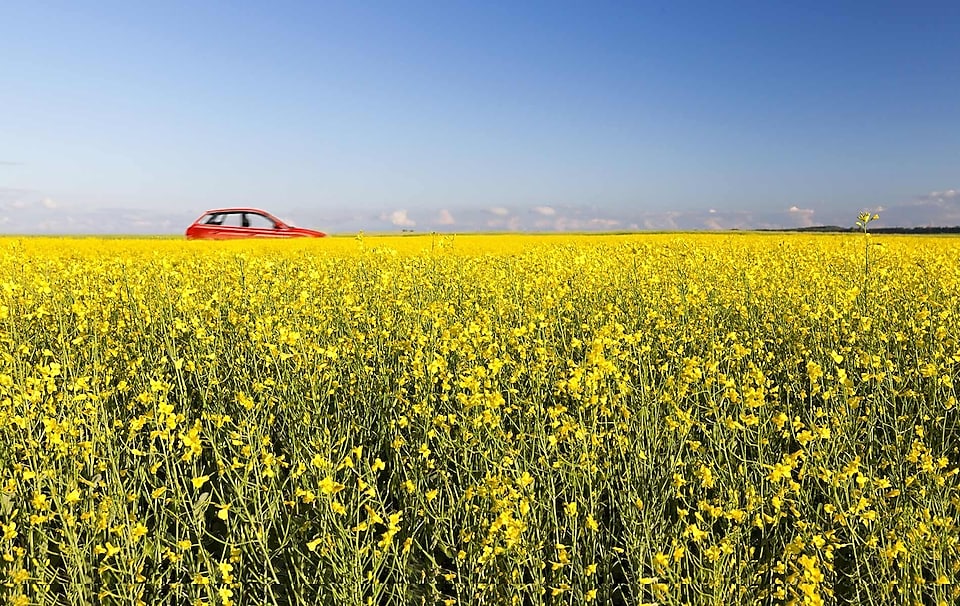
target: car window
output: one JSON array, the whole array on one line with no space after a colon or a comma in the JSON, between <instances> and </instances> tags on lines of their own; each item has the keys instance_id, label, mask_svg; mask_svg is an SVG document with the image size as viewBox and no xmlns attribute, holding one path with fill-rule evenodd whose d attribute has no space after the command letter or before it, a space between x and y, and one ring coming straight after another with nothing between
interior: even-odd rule
<instances>
[{"instance_id":1,"label":"car window","mask_svg":"<svg viewBox=\"0 0 960 606\"><path fill-rule=\"evenodd\" d=\"M218 213L212 213L207 215L202 219L201 218L201 223L209 225L220 225L224 218L222 214Z\"/></svg>"},{"instance_id":2,"label":"car window","mask_svg":"<svg viewBox=\"0 0 960 606\"><path fill-rule=\"evenodd\" d=\"M242 223L242 213L230 212L232 213L224 213L224 218L220 225L227 227L234 227L238 228L243 226Z\"/></svg>"},{"instance_id":3,"label":"car window","mask_svg":"<svg viewBox=\"0 0 960 606\"><path fill-rule=\"evenodd\" d=\"M274 229L275 225L274 221L263 215L256 213L247 213L247 217L252 228L263 229Z\"/></svg>"}]
</instances>

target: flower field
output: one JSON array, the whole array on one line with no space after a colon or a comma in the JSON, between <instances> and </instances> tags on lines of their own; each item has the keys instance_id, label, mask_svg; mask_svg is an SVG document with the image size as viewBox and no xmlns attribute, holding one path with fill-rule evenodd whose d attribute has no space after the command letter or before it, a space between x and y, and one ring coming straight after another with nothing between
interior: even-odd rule
<instances>
[{"instance_id":1,"label":"flower field","mask_svg":"<svg viewBox=\"0 0 960 606\"><path fill-rule=\"evenodd\" d=\"M4 238L0 245L0 594L7 604L758 604L957 604L960 600L960 425L960 239L857 235L655 234L626 236L469 236L367 237L285 242Z\"/></svg>"}]
</instances>

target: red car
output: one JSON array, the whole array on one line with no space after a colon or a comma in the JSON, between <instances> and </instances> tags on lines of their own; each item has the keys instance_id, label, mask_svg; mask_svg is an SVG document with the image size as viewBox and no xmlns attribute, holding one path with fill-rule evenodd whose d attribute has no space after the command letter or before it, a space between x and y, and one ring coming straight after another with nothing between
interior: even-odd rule
<instances>
[{"instance_id":1,"label":"red car","mask_svg":"<svg viewBox=\"0 0 960 606\"><path fill-rule=\"evenodd\" d=\"M187 228L186 235L187 239L217 239L325 237L325 233L319 231L295 227L287 224L265 211L253 208L225 208L209 210Z\"/></svg>"}]
</instances>

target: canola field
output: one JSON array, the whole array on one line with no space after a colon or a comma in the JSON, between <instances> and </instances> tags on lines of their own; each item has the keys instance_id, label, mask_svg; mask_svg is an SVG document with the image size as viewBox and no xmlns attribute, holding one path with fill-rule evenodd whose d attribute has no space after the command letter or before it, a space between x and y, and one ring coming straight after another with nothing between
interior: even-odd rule
<instances>
[{"instance_id":1,"label":"canola field","mask_svg":"<svg viewBox=\"0 0 960 606\"><path fill-rule=\"evenodd\" d=\"M960 409L960 238L779 234L657 234L614 236L471 236L365 237L286 242L0 238L0 599L10 605L47 604L432 604L956 604L960 599Z\"/></svg>"}]
</instances>

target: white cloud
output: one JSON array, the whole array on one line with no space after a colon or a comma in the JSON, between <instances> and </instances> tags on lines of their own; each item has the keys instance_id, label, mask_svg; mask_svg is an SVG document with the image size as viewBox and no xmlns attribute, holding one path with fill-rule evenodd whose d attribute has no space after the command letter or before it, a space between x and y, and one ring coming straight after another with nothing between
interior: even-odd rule
<instances>
[{"instance_id":1,"label":"white cloud","mask_svg":"<svg viewBox=\"0 0 960 606\"><path fill-rule=\"evenodd\" d=\"M791 216L788 223L787 222L786 227L811 227L815 225L814 216L815 212L813 209L803 208L794 205L789 208L788 212Z\"/></svg>"},{"instance_id":2,"label":"white cloud","mask_svg":"<svg viewBox=\"0 0 960 606\"><path fill-rule=\"evenodd\" d=\"M529 226L525 225L520 217L514 216L506 218L501 217L488 219L482 224L485 229L494 230L519 231L529 229Z\"/></svg>"},{"instance_id":3,"label":"white cloud","mask_svg":"<svg viewBox=\"0 0 960 606\"><path fill-rule=\"evenodd\" d=\"M662 213L647 213L642 219L642 225L644 230L674 230L679 229L676 219L678 213L672 212L666 212Z\"/></svg>"},{"instance_id":4,"label":"white cloud","mask_svg":"<svg viewBox=\"0 0 960 606\"><path fill-rule=\"evenodd\" d=\"M594 218L589 221L591 226L597 227L605 229L610 229L618 226L622 223L619 221L614 219L602 218Z\"/></svg>"},{"instance_id":5,"label":"white cloud","mask_svg":"<svg viewBox=\"0 0 960 606\"><path fill-rule=\"evenodd\" d=\"M953 208L960 205L960 192L954 188L941 191L933 191L927 194L916 197L912 202L912 206L926 206L931 205L936 206Z\"/></svg>"},{"instance_id":6,"label":"white cloud","mask_svg":"<svg viewBox=\"0 0 960 606\"><path fill-rule=\"evenodd\" d=\"M382 215L381 218L388 221L396 226L403 227L413 227L417 223L408 216L408 211L404 209L398 209L388 214Z\"/></svg>"},{"instance_id":7,"label":"white cloud","mask_svg":"<svg viewBox=\"0 0 960 606\"><path fill-rule=\"evenodd\" d=\"M40 193L33 190L29 190L9 188L0 188L0 209L14 210L19 211L29 211L42 208L45 209L53 209L57 208L57 204L49 197L41 197Z\"/></svg>"},{"instance_id":8,"label":"white cloud","mask_svg":"<svg viewBox=\"0 0 960 606\"><path fill-rule=\"evenodd\" d=\"M440 225L452 225L456 223L456 222L452 214L446 209L441 209L436 223Z\"/></svg>"},{"instance_id":9,"label":"white cloud","mask_svg":"<svg viewBox=\"0 0 960 606\"><path fill-rule=\"evenodd\" d=\"M556 214L556 210L552 207L548 206L537 206L532 209L534 213L545 216L553 216Z\"/></svg>"},{"instance_id":10,"label":"white cloud","mask_svg":"<svg viewBox=\"0 0 960 606\"><path fill-rule=\"evenodd\" d=\"M491 207L486 210L490 213L499 216L506 216L510 214L510 212L507 208L501 207Z\"/></svg>"},{"instance_id":11,"label":"white cloud","mask_svg":"<svg viewBox=\"0 0 960 606\"><path fill-rule=\"evenodd\" d=\"M960 225L960 191L955 188L950 188L917 196L911 200L877 207L868 210L879 214L883 226L921 227L946 226L952 227Z\"/></svg>"}]
</instances>

